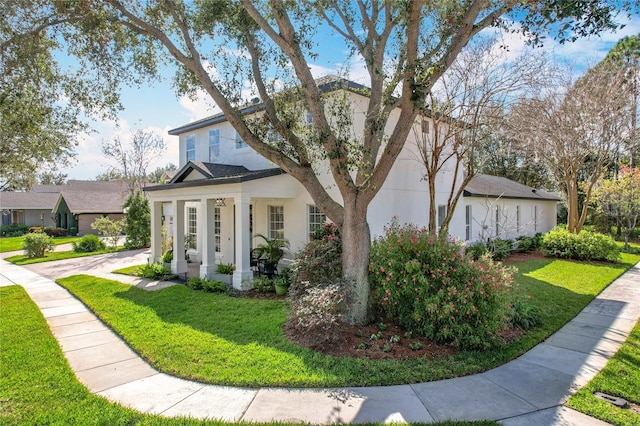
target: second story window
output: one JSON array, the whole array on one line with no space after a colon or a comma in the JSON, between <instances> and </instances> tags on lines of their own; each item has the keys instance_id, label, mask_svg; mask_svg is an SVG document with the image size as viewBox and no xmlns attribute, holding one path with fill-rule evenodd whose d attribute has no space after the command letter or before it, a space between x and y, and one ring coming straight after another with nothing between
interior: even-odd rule
<instances>
[{"instance_id":1,"label":"second story window","mask_svg":"<svg viewBox=\"0 0 640 426\"><path fill-rule=\"evenodd\" d=\"M220 129L213 129L209 131L209 161L212 162L219 156L220 152Z\"/></svg>"},{"instance_id":2,"label":"second story window","mask_svg":"<svg viewBox=\"0 0 640 426\"><path fill-rule=\"evenodd\" d=\"M188 135L186 139L186 161L195 161L195 135Z\"/></svg>"},{"instance_id":3,"label":"second story window","mask_svg":"<svg viewBox=\"0 0 640 426\"><path fill-rule=\"evenodd\" d=\"M248 147L248 146L244 140L242 138L239 133L236 132L236 140L235 138L236 149L240 149Z\"/></svg>"}]
</instances>

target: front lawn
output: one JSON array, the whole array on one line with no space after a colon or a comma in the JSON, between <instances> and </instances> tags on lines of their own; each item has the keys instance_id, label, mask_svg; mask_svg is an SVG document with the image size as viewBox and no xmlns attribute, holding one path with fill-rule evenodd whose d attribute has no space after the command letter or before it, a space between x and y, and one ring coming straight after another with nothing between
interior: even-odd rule
<instances>
[{"instance_id":1,"label":"front lawn","mask_svg":"<svg viewBox=\"0 0 640 426\"><path fill-rule=\"evenodd\" d=\"M0 411L0 425L89 425L178 425L182 426L199 425L222 425L226 423L215 421L204 421L182 418L164 418L160 416L143 414L107 401L101 397L91 394L75 377L41 314L21 287L0 287L0 298L2 305L0 312L0 339L2 343L0 354L0 391L2 407ZM442 426L490 426L498 423L486 422L452 422L438 423Z\"/></svg>"},{"instance_id":2,"label":"front lawn","mask_svg":"<svg viewBox=\"0 0 640 426\"><path fill-rule=\"evenodd\" d=\"M618 276L640 260L640 256L624 254L622 264L593 264L549 259L525 261L517 264L516 280L520 284L513 297L531 296L530 302L540 310L544 324L502 348L483 352L465 351L452 356L409 360L369 360L331 357L293 345L285 338L282 327L287 317L287 305L284 301L254 300L198 292L179 285L154 292L148 292L116 282L88 276L76 276L58 280L94 311L154 367L171 374L204 382L245 386L361 386L424 382L471 374L490 369L518 356L554 332L578 313L604 288Z\"/></svg>"},{"instance_id":3,"label":"front lawn","mask_svg":"<svg viewBox=\"0 0 640 426\"><path fill-rule=\"evenodd\" d=\"M17 237L4 237L0 238L0 253L22 250L24 246L24 236ZM57 245L70 243L77 241L82 237L71 237L55 237L53 242Z\"/></svg>"},{"instance_id":4,"label":"front lawn","mask_svg":"<svg viewBox=\"0 0 640 426\"><path fill-rule=\"evenodd\" d=\"M6 258L5 260L20 266L38 263L84 257L97 255L117 252L126 250L123 246L119 246L117 249L109 248L92 252L87 252L77 253L73 251L51 252L47 252L44 257L31 258L25 255L17 255Z\"/></svg>"},{"instance_id":5,"label":"front lawn","mask_svg":"<svg viewBox=\"0 0 640 426\"><path fill-rule=\"evenodd\" d=\"M640 320L626 341L613 358L608 362L606 366L592 381L569 400L568 405L574 409L591 416L615 425L640 425ZM623 409L594 397L593 392L599 392L623 398L635 405L632 409Z\"/></svg>"}]
</instances>

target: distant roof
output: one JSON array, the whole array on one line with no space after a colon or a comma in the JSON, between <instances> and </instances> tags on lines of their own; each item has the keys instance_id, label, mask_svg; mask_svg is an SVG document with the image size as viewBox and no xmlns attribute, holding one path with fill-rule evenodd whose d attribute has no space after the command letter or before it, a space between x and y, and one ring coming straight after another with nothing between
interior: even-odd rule
<instances>
[{"instance_id":1,"label":"distant roof","mask_svg":"<svg viewBox=\"0 0 640 426\"><path fill-rule=\"evenodd\" d=\"M531 199L559 201L563 200L558 194L541 189L536 189L511 180L507 178L482 174L474 176L464 190L464 196L471 197L497 197L508 198Z\"/></svg>"},{"instance_id":2,"label":"distant roof","mask_svg":"<svg viewBox=\"0 0 640 426\"><path fill-rule=\"evenodd\" d=\"M144 191L154 191L186 187L240 183L272 176L277 176L285 172L278 168L273 168L258 170L249 170L243 166L228 165L216 163L196 162L189 162L181 168L171 180L165 184L144 187ZM205 179L191 180L184 180L192 171L196 171L203 175Z\"/></svg>"},{"instance_id":3,"label":"distant roof","mask_svg":"<svg viewBox=\"0 0 640 426\"><path fill-rule=\"evenodd\" d=\"M63 186L56 203L53 209L56 209L61 199L64 199L69 209L73 214L96 213L104 214L109 213L123 213L123 204L128 195L128 190L127 185L121 182L103 181L88 181L70 180L67 184Z\"/></svg>"},{"instance_id":4,"label":"distant roof","mask_svg":"<svg viewBox=\"0 0 640 426\"><path fill-rule=\"evenodd\" d=\"M37 193L31 192L22 192L4 191L0 193L0 209L9 210L22 210L27 209L52 210L55 205L59 195L58 193L48 192Z\"/></svg>"},{"instance_id":5,"label":"distant roof","mask_svg":"<svg viewBox=\"0 0 640 426\"><path fill-rule=\"evenodd\" d=\"M346 79L332 75L328 75L315 80L318 87L321 92L328 92L340 89L344 89L362 94L370 89L367 87ZM195 130L206 127L226 121L226 117L222 112L214 115L198 120L176 128L169 130L168 135L178 135ZM264 109L264 104L258 100L256 103L243 107L240 111L241 115L250 114Z\"/></svg>"}]
</instances>

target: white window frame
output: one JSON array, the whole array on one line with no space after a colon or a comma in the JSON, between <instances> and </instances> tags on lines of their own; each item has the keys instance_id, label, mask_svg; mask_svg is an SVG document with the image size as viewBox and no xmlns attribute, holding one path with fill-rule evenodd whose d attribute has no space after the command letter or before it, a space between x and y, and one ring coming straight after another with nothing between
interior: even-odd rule
<instances>
[{"instance_id":1,"label":"white window frame","mask_svg":"<svg viewBox=\"0 0 640 426\"><path fill-rule=\"evenodd\" d=\"M472 232L472 205L466 205L465 208L465 240L467 241L471 240Z\"/></svg>"},{"instance_id":2,"label":"white window frame","mask_svg":"<svg viewBox=\"0 0 640 426\"><path fill-rule=\"evenodd\" d=\"M248 147L248 145L243 139L238 132L236 132L235 143L235 148L238 149L243 149Z\"/></svg>"},{"instance_id":3,"label":"white window frame","mask_svg":"<svg viewBox=\"0 0 640 426\"><path fill-rule=\"evenodd\" d=\"M209 161L212 162L219 157L220 153L220 129L210 129L209 132Z\"/></svg>"},{"instance_id":4,"label":"white window frame","mask_svg":"<svg viewBox=\"0 0 640 426\"><path fill-rule=\"evenodd\" d=\"M214 207L214 234L215 252L221 252L221 207Z\"/></svg>"},{"instance_id":5,"label":"white window frame","mask_svg":"<svg viewBox=\"0 0 640 426\"><path fill-rule=\"evenodd\" d=\"M447 212L447 206L445 205L438 205L437 210L437 224L438 228L442 228L441 227L444 222Z\"/></svg>"},{"instance_id":6,"label":"white window frame","mask_svg":"<svg viewBox=\"0 0 640 426\"><path fill-rule=\"evenodd\" d=\"M271 239L284 239L284 206L280 205L268 205L268 222L267 226L268 232L268 237Z\"/></svg>"},{"instance_id":7,"label":"white window frame","mask_svg":"<svg viewBox=\"0 0 640 426\"><path fill-rule=\"evenodd\" d=\"M187 162L191 161L195 161L196 155L196 142L195 135L188 135L186 138L185 148L186 154L186 160Z\"/></svg>"},{"instance_id":8,"label":"white window frame","mask_svg":"<svg viewBox=\"0 0 640 426\"><path fill-rule=\"evenodd\" d=\"M327 219L325 214L321 212L317 206L313 205L307 205L307 233L309 237L318 229L323 226Z\"/></svg>"},{"instance_id":9,"label":"white window frame","mask_svg":"<svg viewBox=\"0 0 640 426\"><path fill-rule=\"evenodd\" d=\"M191 249L197 250L197 211L196 207L187 207L187 219L186 223L187 227L187 235L192 237L193 247L185 247L188 249L193 248Z\"/></svg>"}]
</instances>

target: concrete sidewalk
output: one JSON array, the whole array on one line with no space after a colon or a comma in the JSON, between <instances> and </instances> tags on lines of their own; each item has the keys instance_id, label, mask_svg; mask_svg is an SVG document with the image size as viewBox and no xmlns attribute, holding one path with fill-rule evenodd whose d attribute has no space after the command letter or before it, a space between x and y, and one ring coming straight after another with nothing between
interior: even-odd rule
<instances>
[{"instance_id":1,"label":"concrete sidewalk","mask_svg":"<svg viewBox=\"0 0 640 426\"><path fill-rule=\"evenodd\" d=\"M240 421L266 422L271 421L304 422L317 424L377 422L430 422L446 420L496 420L506 425L600 425L604 423L564 407L564 401L598 373L624 341L640 316L640 269L638 264L614 282L576 317L550 338L517 359L482 374L441 381L400 386L326 389L241 388L207 385L176 378L156 371L148 365L81 303L49 278L1 260L0 265L0 285L21 284L41 310L77 377L91 392L143 412L174 416ZM82 269L75 272L92 274L92 270Z\"/></svg>"}]
</instances>

